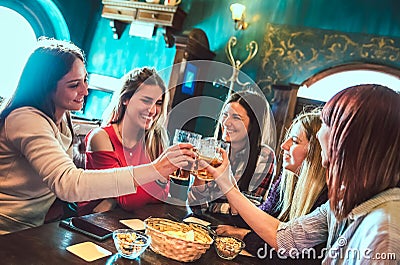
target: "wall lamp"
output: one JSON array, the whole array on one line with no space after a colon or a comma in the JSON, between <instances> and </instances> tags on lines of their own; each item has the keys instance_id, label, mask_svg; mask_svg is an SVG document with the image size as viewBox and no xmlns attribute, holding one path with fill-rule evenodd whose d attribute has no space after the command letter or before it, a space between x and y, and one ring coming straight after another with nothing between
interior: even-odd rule
<instances>
[{"instance_id":1,"label":"wall lamp","mask_svg":"<svg viewBox=\"0 0 400 265\"><path fill-rule=\"evenodd\" d=\"M232 19L234 20L235 24L235 29L238 30L244 30L248 27L248 23L244 21L245 15L244 13L246 8L243 4L235 3L233 4L231 4L230 9L232 13Z\"/></svg>"}]
</instances>

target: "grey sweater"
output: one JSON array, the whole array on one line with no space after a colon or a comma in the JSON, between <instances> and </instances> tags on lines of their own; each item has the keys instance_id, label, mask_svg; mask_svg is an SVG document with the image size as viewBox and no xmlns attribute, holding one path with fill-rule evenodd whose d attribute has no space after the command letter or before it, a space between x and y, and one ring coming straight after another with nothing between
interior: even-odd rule
<instances>
[{"instance_id":1,"label":"grey sweater","mask_svg":"<svg viewBox=\"0 0 400 265\"><path fill-rule=\"evenodd\" d=\"M92 200L107 197L113 197L136 192L133 179L133 171L131 167L97 171L93 170L84 170L76 168L72 160L72 135L64 120L61 124L61 132L54 123L47 115L36 109L31 107L22 107L11 112L0 129L0 234L3 234L41 225L49 208L56 197L69 202Z\"/></svg>"}]
</instances>

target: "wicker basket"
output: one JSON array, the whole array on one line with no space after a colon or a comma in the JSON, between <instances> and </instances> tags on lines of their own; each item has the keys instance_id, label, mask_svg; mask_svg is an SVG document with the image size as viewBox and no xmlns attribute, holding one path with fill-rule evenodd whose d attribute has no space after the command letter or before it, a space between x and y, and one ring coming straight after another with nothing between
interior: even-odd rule
<instances>
[{"instance_id":1,"label":"wicker basket","mask_svg":"<svg viewBox=\"0 0 400 265\"><path fill-rule=\"evenodd\" d=\"M169 258L182 262L189 262L194 261L200 258L202 254L208 250L213 242L213 239L209 236L208 231L199 225L193 224L187 224L176 222L162 218L147 218L145 221L146 232L145 233L151 237L151 241L150 248L155 252ZM189 232L192 229L194 236L194 240L183 238L178 235Z\"/></svg>"}]
</instances>

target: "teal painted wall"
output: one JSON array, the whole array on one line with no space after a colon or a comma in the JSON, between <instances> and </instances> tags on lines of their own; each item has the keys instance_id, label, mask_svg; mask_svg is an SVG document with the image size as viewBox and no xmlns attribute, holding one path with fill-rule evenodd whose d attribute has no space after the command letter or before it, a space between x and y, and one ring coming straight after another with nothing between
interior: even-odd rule
<instances>
[{"instance_id":1,"label":"teal painted wall","mask_svg":"<svg viewBox=\"0 0 400 265\"><path fill-rule=\"evenodd\" d=\"M200 28L206 32L210 43L210 49L217 54L215 60L228 63L224 52L224 48L230 36L238 37L238 43L233 51L236 58L243 60L247 55L245 45L251 40L256 40L261 47L267 23L284 24L357 33L362 33L396 37L400 37L400 17L397 12L400 8L400 1L393 0L268 0L235 1L231 0L182 0L181 7L188 15L184 24L184 29ZM72 0L66 1L54 0L63 13L71 31L71 39L84 47L88 57L88 71L94 73L116 77L120 77L132 68L146 65L153 66L157 69L162 69L171 65L175 52L175 48L166 48L162 34L162 29L158 29L152 39L147 39L129 36L127 26L119 40L113 40L108 20L100 17L102 5L100 0ZM247 8L247 21L251 24L246 31L235 31L230 16L229 5L234 2L240 2L245 4ZM252 78L256 78L260 67L262 51L260 51L257 56L241 69Z\"/></svg>"},{"instance_id":2,"label":"teal painted wall","mask_svg":"<svg viewBox=\"0 0 400 265\"><path fill-rule=\"evenodd\" d=\"M257 82L267 77L269 68L263 69L262 64L265 60L264 38L267 32L267 24L272 24L323 30L332 30L352 34L368 34L400 38L400 17L397 12L400 8L400 1L396 0L246 0L182 0L180 7L188 14L184 23L184 30L199 28L203 30L208 37L211 50L217 54L214 60L229 63L225 53L225 45L231 36L236 36L239 42L233 49L234 58L243 61L247 56L246 45L253 39L259 44L259 51L255 58L241 69L244 73ZM161 29L156 30L154 36L150 39L128 36L129 24L125 29L119 40L114 40L108 20L101 17L102 4L100 0L54 0L60 8L71 31L71 40L83 47L87 55L87 68L89 72L119 78L125 73L135 67L151 66L159 70L172 66L176 47L166 48ZM229 7L234 2L246 4L246 20L249 24L248 30L242 31L235 31ZM196 124L196 130L204 135L212 135L214 123L210 120L200 118ZM224 91L209 85L203 89L203 95L224 99ZM264 90L268 98L273 97Z\"/></svg>"},{"instance_id":3,"label":"teal painted wall","mask_svg":"<svg viewBox=\"0 0 400 265\"><path fill-rule=\"evenodd\" d=\"M101 0L67 0L69 1L61 0L53 0L61 12L64 17L69 29L70 33L70 37L72 41L80 47L84 49L87 54L91 48L93 37L94 32L97 26L97 22L100 18L102 5L101 4Z\"/></svg>"}]
</instances>

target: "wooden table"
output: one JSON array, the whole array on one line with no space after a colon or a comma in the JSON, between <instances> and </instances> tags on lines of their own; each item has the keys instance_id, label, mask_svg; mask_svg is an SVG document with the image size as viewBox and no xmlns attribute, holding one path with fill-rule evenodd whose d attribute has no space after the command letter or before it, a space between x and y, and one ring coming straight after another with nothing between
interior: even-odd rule
<instances>
[{"instance_id":1,"label":"wooden table","mask_svg":"<svg viewBox=\"0 0 400 265\"><path fill-rule=\"evenodd\" d=\"M87 264L89 263L65 250L68 246L87 241L93 242L112 252L114 255L90 262L90 264L139 264L143 265L147 264L152 265L163 264L183 264L155 253L149 248L136 260L130 260L118 256L112 238L110 238L102 242L96 241L82 234L60 227L58 222L14 233L0 236L0 263L9 265L14 264L18 265L23 264ZM143 220L151 216L171 219L182 220L191 213L190 208L185 206L178 206L164 203L158 204L148 205L137 211L129 213L119 209L104 213L90 215L92 221L101 223L101 225L110 229L127 228L118 221L122 219L138 218ZM196 261L188 264L205 264L209 265L228 264L263 264L263 261L251 257L239 256L231 261L224 260L218 257L213 246ZM226 219L221 216L216 216L204 215L201 218L210 222L214 225L226 223Z\"/></svg>"}]
</instances>

